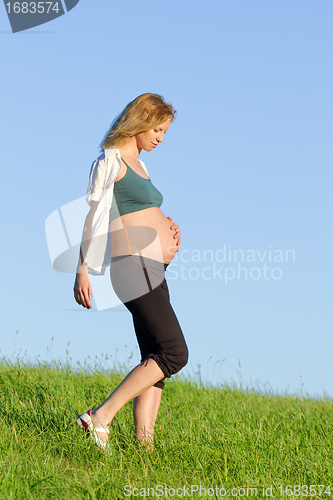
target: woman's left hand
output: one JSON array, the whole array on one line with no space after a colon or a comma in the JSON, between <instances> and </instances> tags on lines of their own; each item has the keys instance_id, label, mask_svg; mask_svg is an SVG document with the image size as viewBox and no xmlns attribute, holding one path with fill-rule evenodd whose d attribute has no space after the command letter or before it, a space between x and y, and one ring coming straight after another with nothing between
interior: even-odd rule
<instances>
[{"instance_id":1,"label":"woman's left hand","mask_svg":"<svg viewBox=\"0 0 333 500\"><path fill-rule=\"evenodd\" d=\"M175 230L174 240L175 238L176 240L177 252L179 251L179 247L181 242L180 231L179 225L176 224L171 217L167 217L172 223L172 225L170 227L171 230Z\"/></svg>"}]
</instances>

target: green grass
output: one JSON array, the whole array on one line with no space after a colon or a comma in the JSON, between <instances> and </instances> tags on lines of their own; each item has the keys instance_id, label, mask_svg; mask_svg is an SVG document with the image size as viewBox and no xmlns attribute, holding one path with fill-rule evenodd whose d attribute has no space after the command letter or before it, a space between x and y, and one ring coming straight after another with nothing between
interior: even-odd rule
<instances>
[{"instance_id":1,"label":"green grass","mask_svg":"<svg viewBox=\"0 0 333 500\"><path fill-rule=\"evenodd\" d=\"M235 498L237 489L241 487L238 497L250 497L252 492L246 488L257 488L257 497L262 497L262 488L272 486L273 498L291 498L282 490L288 485L330 485L333 496L332 400L304 398L287 395L261 394L253 390L227 386L219 388L201 387L192 382L176 378L166 383L155 431L155 452L147 452L135 444L131 403L127 404L117 415L111 428L112 457L105 455L90 442L76 423L77 415L99 404L122 379L123 375L118 371L108 373L102 369L79 368L58 362L33 364L3 360L0 364L0 423L1 427L0 450L0 499L103 499L134 498L123 494L131 491L147 498L157 498L157 485L167 489L167 496L163 493L160 498L191 498L191 484L206 489L192 494L192 498L220 498L225 492L212 493L208 488L224 488L228 491L224 498ZM179 496L168 488L185 488L189 488L188 495ZM318 493L311 498L331 498L323 489L320 497Z\"/></svg>"}]
</instances>

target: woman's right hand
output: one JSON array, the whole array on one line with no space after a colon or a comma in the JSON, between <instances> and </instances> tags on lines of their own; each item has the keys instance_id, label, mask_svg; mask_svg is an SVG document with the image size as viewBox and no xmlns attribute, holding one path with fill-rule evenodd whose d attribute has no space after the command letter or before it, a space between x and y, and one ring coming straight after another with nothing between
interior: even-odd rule
<instances>
[{"instance_id":1,"label":"woman's right hand","mask_svg":"<svg viewBox=\"0 0 333 500\"><path fill-rule=\"evenodd\" d=\"M91 302L92 298L92 288L90 279L86 270L81 268L82 270L76 274L76 278L73 290L74 290L74 296L77 303L88 309L92 308Z\"/></svg>"}]
</instances>

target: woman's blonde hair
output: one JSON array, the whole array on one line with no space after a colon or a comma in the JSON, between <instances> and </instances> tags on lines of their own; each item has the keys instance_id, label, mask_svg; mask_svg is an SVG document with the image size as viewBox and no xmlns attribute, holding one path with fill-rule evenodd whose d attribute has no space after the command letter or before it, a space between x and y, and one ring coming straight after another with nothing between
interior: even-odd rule
<instances>
[{"instance_id":1,"label":"woman's blonde hair","mask_svg":"<svg viewBox=\"0 0 333 500\"><path fill-rule=\"evenodd\" d=\"M147 93L139 96L129 103L121 113L113 121L109 130L106 134L100 146L101 150L108 148L119 147L125 143L129 138L137 134L151 129L166 121L171 118L171 122L175 119L176 111L171 104L166 103L163 97L157 94Z\"/></svg>"}]
</instances>

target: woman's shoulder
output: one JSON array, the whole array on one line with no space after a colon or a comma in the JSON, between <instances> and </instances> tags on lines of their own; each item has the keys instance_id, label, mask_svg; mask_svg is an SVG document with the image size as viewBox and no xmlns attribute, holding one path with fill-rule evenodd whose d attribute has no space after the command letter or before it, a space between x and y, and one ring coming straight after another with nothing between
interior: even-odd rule
<instances>
[{"instance_id":1,"label":"woman's shoulder","mask_svg":"<svg viewBox=\"0 0 333 500\"><path fill-rule=\"evenodd\" d=\"M89 182L87 192L87 202L94 200L99 200L103 191L111 186L121 167L121 159L118 155L119 151L114 149L112 151L108 150L104 150L92 164L89 177Z\"/></svg>"},{"instance_id":2,"label":"woman's shoulder","mask_svg":"<svg viewBox=\"0 0 333 500\"><path fill-rule=\"evenodd\" d=\"M121 158L120 153L118 149L109 148L102 151L100 155L96 158L94 160L92 164L90 174L94 171L102 171L106 173L111 170L112 170L115 165L117 159L121 165Z\"/></svg>"},{"instance_id":3,"label":"woman's shoulder","mask_svg":"<svg viewBox=\"0 0 333 500\"><path fill-rule=\"evenodd\" d=\"M120 161L121 159L121 155L119 149L115 148L107 148L102 152L101 156L105 156L103 157L107 160L118 158Z\"/></svg>"},{"instance_id":4,"label":"woman's shoulder","mask_svg":"<svg viewBox=\"0 0 333 500\"><path fill-rule=\"evenodd\" d=\"M105 161L109 166L113 165L115 160L118 160L120 165L122 165L121 158L121 154L119 149L115 148L106 148L102 154L100 156L102 157L100 161ZM147 174L148 174L148 172L144 162L140 159L139 160L139 161L141 165Z\"/></svg>"},{"instance_id":5,"label":"woman's shoulder","mask_svg":"<svg viewBox=\"0 0 333 500\"><path fill-rule=\"evenodd\" d=\"M116 158L121 159L120 151L118 149L112 148L108 148L104 150L103 150L98 157L94 159L94 163L98 162L99 163L106 162L108 163Z\"/></svg>"}]
</instances>

